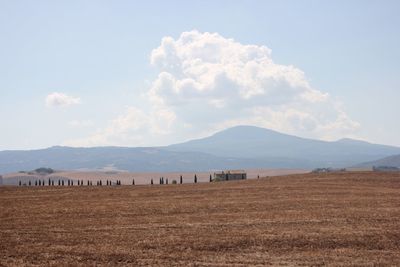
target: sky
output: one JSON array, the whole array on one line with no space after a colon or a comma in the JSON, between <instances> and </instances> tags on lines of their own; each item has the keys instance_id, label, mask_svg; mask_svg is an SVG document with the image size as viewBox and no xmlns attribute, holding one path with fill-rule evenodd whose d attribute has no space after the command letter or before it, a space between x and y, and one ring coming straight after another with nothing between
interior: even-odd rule
<instances>
[{"instance_id":1,"label":"sky","mask_svg":"<svg viewBox=\"0 0 400 267\"><path fill-rule=\"evenodd\" d=\"M400 98L400 1L179 1L10 1L0 0L0 150L45 148L56 145L71 146L154 146L171 144L206 136L234 125L255 125L303 137L330 140L353 138L376 143L400 146L399 102Z\"/></svg>"}]
</instances>

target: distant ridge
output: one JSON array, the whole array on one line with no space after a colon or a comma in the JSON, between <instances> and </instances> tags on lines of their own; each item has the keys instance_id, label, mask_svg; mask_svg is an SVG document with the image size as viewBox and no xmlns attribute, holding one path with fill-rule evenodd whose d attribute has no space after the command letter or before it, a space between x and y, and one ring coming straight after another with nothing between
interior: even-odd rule
<instances>
[{"instance_id":1,"label":"distant ridge","mask_svg":"<svg viewBox=\"0 0 400 267\"><path fill-rule=\"evenodd\" d=\"M376 167L382 166L391 167L395 167L400 168L400 155L395 155L391 156L380 159L373 161L362 163L355 166L358 167L371 167L371 168L375 166Z\"/></svg>"},{"instance_id":2,"label":"distant ridge","mask_svg":"<svg viewBox=\"0 0 400 267\"><path fill-rule=\"evenodd\" d=\"M59 170L66 170L87 169L91 170L104 169L112 169L132 171L203 171L223 169L260 168L296 168L309 169L319 167L346 167L355 165L361 162L369 162L400 153L400 147L372 144L367 142L349 139L343 139L333 142L309 139L281 133L271 130L253 126L236 126L222 131L208 137L163 147L105 147L77 148L57 146L45 149L22 151L0 151L0 173L16 172L26 170L32 170L44 166Z\"/></svg>"}]
</instances>

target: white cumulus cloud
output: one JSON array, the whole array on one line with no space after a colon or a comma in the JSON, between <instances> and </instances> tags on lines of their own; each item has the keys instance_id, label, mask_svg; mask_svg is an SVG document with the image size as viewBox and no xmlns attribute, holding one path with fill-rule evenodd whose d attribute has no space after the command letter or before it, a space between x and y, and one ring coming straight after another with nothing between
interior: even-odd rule
<instances>
[{"instance_id":1,"label":"white cumulus cloud","mask_svg":"<svg viewBox=\"0 0 400 267\"><path fill-rule=\"evenodd\" d=\"M81 102L80 98L67 95L63 93L55 92L54 92L46 96L48 97L45 99L46 106L51 107L65 107L73 105L80 104Z\"/></svg>"},{"instance_id":2,"label":"white cumulus cloud","mask_svg":"<svg viewBox=\"0 0 400 267\"><path fill-rule=\"evenodd\" d=\"M148 95L154 108L162 108L172 111L181 123L195 125L194 130L209 129L219 129L221 125L231 126L238 123L262 126L295 134L325 138L335 138L336 136L350 133L358 127L358 123L348 117L341 106L327 94L311 86L302 70L290 65L283 65L275 63L271 56L271 49L265 46L241 44L232 39L226 38L216 33L192 31L182 33L176 40L171 37L163 38L160 46L152 51L150 62L160 70L158 76L149 91Z\"/></svg>"},{"instance_id":3,"label":"white cumulus cloud","mask_svg":"<svg viewBox=\"0 0 400 267\"><path fill-rule=\"evenodd\" d=\"M139 142L153 144L162 137L166 140L175 142L208 134L235 125L243 124L259 126L302 136L327 139L332 139L351 134L359 127L358 123L349 118L341 104L326 93L311 86L304 72L294 66L275 63L272 57L272 50L265 46L243 44L215 33L194 31L184 32L177 38L163 37L160 46L153 50L150 57L150 62L159 72L145 95L148 109L142 110L132 107L102 130L87 139L85 144L116 144L133 145Z\"/></svg>"}]
</instances>

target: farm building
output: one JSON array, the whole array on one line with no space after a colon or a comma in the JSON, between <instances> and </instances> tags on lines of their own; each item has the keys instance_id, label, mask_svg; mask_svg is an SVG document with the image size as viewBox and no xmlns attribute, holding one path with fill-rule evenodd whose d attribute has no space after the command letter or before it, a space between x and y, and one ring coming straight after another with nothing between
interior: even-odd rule
<instances>
[{"instance_id":1,"label":"farm building","mask_svg":"<svg viewBox=\"0 0 400 267\"><path fill-rule=\"evenodd\" d=\"M230 180L242 180L247 178L246 172L243 170L224 170L226 171L215 172L214 175L214 179L215 181Z\"/></svg>"}]
</instances>

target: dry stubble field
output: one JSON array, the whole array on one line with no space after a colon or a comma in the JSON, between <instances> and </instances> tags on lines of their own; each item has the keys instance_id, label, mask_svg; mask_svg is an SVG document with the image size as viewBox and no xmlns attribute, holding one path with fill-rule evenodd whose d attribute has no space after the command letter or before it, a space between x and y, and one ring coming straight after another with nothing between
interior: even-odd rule
<instances>
[{"instance_id":1,"label":"dry stubble field","mask_svg":"<svg viewBox=\"0 0 400 267\"><path fill-rule=\"evenodd\" d=\"M9 266L34 265L58 266L119 265L201 266L298 265L349 265L353 266L394 265L400 264L400 174L396 173L371 173L303 174L233 182L173 185L102 187L78 187L70 188L44 187L40 188L0 187L0 265Z\"/></svg>"}]
</instances>

